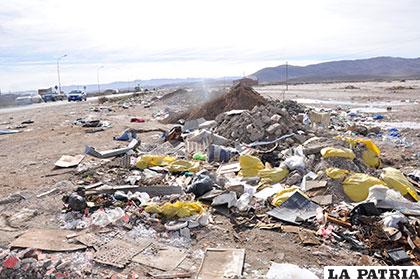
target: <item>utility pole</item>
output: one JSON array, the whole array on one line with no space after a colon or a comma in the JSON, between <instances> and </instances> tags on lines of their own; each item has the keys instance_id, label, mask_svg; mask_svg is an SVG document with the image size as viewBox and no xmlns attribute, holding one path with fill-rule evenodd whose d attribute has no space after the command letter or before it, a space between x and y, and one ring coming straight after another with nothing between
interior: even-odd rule
<instances>
[{"instance_id":1,"label":"utility pole","mask_svg":"<svg viewBox=\"0 0 420 279\"><path fill-rule=\"evenodd\" d=\"M101 92L100 87L99 74L99 70L105 67L103 65L97 68L97 79L98 93L100 94Z\"/></svg>"},{"instance_id":2,"label":"utility pole","mask_svg":"<svg viewBox=\"0 0 420 279\"><path fill-rule=\"evenodd\" d=\"M62 58L67 57L67 54L64 54L64 55L58 58L57 61L57 66L58 82L58 88L59 92L57 93L61 94L61 84L60 75L59 62Z\"/></svg>"},{"instance_id":3,"label":"utility pole","mask_svg":"<svg viewBox=\"0 0 420 279\"><path fill-rule=\"evenodd\" d=\"M288 61L286 61L286 91L288 91Z\"/></svg>"}]
</instances>

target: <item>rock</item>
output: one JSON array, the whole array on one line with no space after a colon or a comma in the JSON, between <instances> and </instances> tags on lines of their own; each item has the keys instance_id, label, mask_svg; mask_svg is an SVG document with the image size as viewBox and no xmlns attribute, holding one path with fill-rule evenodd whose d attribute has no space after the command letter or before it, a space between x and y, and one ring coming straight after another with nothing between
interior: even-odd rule
<instances>
[{"instance_id":1,"label":"rock","mask_svg":"<svg viewBox=\"0 0 420 279\"><path fill-rule=\"evenodd\" d=\"M251 133L253 129L253 125L251 124L250 124L246 126L246 130L250 133Z\"/></svg>"},{"instance_id":2,"label":"rock","mask_svg":"<svg viewBox=\"0 0 420 279\"><path fill-rule=\"evenodd\" d=\"M281 116L277 114L273 114L275 115L272 115L270 119L271 119L272 123L277 123L281 120Z\"/></svg>"},{"instance_id":3,"label":"rock","mask_svg":"<svg viewBox=\"0 0 420 279\"><path fill-rule=\"evenodd\" d=\"M287 138L285 141L286 143L290 145L294 145L295 141L293 138Z\"/></svg>"},{"instance_id":4,"label":"rock","mask_svg":"<svg viewBox=\"0 0 420 279\"><path fill-rule=\"evenodd\" d=\"M264 135L264 133L260 131L256 130L254 130L252 134L249 136L249 140L252 142L253 142L263 139Z\"/></svg>"},{"instance_id":5,"label":"rock","mask_svg":"<svg viewBox=\"0 0 420 279\"><path fill-rule=\"evenodd\" d=\"M290 174L285 183L287 185L294 185L299 186L302 180L302 175L298 174L300 173L296 171Z\"/></svg>"},{"instance_id":6,"label":"rock","mask_svg":"<svg viewBox=\"0 0 420 279\"><path fill-rule=\"evenodd\" d=\"M207 121L200 124L199 123L199 128L202 129L209 129L214 127L217 126L217 122L214 120L210 120L212 121Z\"/></svg>"},{"instance_id":7,"label":"rock","mask_svg":"<svg viewBox=\"0 0 420 279\"><path fill-rule=\"evenodd\" d=\"M267 133L272 134L273 134L277 131L275 130L278 130L281 125L279 123L275 123L271 125L266 129Z\"/></svg>"},{"instance_id":8,"label":"rock","mask_svg":"<svg viewBox=\"0 0 420 279\"><path fill-rule=\"evenodd\" d=\"M271 123L272 122L271 118L267 116L263 116L262 118L262 122L266 125Z\"/></svg>"}]
</instances>

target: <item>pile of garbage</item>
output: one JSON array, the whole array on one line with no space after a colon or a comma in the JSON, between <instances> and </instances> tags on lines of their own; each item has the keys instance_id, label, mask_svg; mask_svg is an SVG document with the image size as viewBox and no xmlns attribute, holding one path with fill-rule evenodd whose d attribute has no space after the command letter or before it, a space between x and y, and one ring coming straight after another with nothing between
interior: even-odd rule
<instances>
[{"instance_id":1,"label":"pile of garbage","mask_svg":"<svg viewBox=\"0 0 420 279\"><path fill-rule=\"evenodd\" d=\"M112 127L111 123L109 121L105 121L97 118L91 115L88 116L84 118L80 118L76 119L73 123L73 125L79 126L85 128L85 132L88 133L93 133L103 131Z\"/></svg>"},{"instance_id":2,"label":"pile of garbage","mask_svg":"<svg viewBox=\"0 0 420 279\"><path fill-rule=\"evenodd\" d=\"M407 173L383 163L380 149L372 139L331 129L330 114L309 109L292 101L269 102L248 88L237 86L220 100L208 103L189 115L197 117L162 133L159 141L154 146L143 144L139 138L140 130L126 130L115 140L130 141L127 147L104 151L87 146L85 153L93 160L100 160L100 164L76 173L72 179L76 186L62 196L63 208L59 218L60 230L42 231L30 230L13 241L10 247L46 250L87 251L86 262L93 265L108 266L122 270L134 262L144 268L144 277L171 278L183 277L212 278L241 277L244 265L246 249L209 247L200 256L201 263L181 264L187 260L193 260L188 251L197 232L202 230L208 233L215 228L214 215L226 216L236 231L245 231L253 229L270 230L298 235L302 245L316 246L325 245L336 248L353 250L375 259L379 264L418 264L420 257L420 187L418 170ZM74 272L56 264L38 258L28 263L37 275L43 276L49 272ZM310 278L317 278L312 272L293 265L273 263L266 278L275 278L286 269L292 274L301 273ZM3 268L15 276L16 262L24 262L26 257L13 250L7 250L2 258Z\"/></svg>"}]
</instances>

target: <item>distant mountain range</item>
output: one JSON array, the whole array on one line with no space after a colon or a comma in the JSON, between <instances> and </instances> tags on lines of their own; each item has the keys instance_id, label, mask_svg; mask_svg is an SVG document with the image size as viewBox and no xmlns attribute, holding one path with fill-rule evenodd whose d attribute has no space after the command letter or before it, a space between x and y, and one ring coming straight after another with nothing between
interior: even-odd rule
<instances>
[{"instance_id":1,"label":"distant mountain range","mask_svg":"<svg viewBox=\"0 0 420 279\"><path fill-rule=\"evenodd\" d=\"M298 66L288 65L288 80L292 82L310 82L333 81L359 81L402 78L420 78L420 58L416 58L412 59L408 58L384 57L375 57L375 58L352 60L347 60L327 62L305 66ZM286 65L279 65L281 66L264 68L251 75L259 80L260 83L271 83L284 82L286 79Z\"/></svg>"}]
</instances>

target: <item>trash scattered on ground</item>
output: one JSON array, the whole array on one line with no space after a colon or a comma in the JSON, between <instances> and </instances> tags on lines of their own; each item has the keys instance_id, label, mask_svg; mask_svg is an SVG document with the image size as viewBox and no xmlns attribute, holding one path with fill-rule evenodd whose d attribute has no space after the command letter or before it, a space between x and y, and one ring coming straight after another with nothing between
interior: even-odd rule
<instances>
[{"instance_id":1,"label":"trash scattered on ground","mask_svg":"<svg viewBox=\"0 0 420 279\"><path fill-rule=\"evenodd\" d=\"M94 133L103 131L112 127L111 123L108 121L104 121L91 116L89 116L85 118L80 118L74 121L73 124L77 126L82 126L80 127L86 128L85 131L87 133Z\"/></svg>"},{"instance_id":2,"label":"trash scattered on ground","mask_svg":"<svg viewBox=\"0 0 420 279\"><path fill-rule=\"evenodd\" d=\"M273 262L266 276L267 279L287 279L291 278L296 279L318 279L318 276L317 276L308 270L292 264L284 263L281 264Z\"/></svg>"},{"instance_id":3,"label":"trash scattered on ground","mask_svg":"<svg viewBox=\"0 0 420 279\"><path fill-rule=\"evenodd\" d=\"M0 130L0 135L15 134L21 132L20 130L2 130L4 129Z\"/></svg>"},{"instance_id":4,"label":"trash scattered on ground","mask_svg":"<svg viewBox=\"0 0 420 279\"><path fill-rule=\"evenodd\" d=\"M127 272L139 271L139 278L260 278L318 278L309 266L297 266L295 260L282 263L283 259L272 257L260 262L265 268L258 275L245 261L245 248L249 239L261 242L261 249L273 250L273 255L279 253L270 242L273 238L302 246L305 252L335 260L333 251L357 259L362 255L375 263L386 264L419 264L420 233L419 170L396 164L386 158L383 144L410 149L408 140L402 140L404 131L396 129L384 129L368 125L368 121L380 122L388 116L378 113L372 114L341 109L337 111L306 107L293 101L273 101L265 99L251 88L239 85L209 101L202 101L198 107L182 114L164 111L155 117L169 116L177 124L167 126L139 129L126 127L110 135L109 142L122 148L101 151L87 145L85 152L89 157L64 155L54 164L59 167L75 167L70 180L46 187L31 196L18 193L1 198L0 230L5 234L11 234L10 249L0 251L1 266L9 278L26 278L21 276L25 265L39 277L54 276L113 278L109 273L111 269L128 277ZM141 98L141 105L152 111L154 102L176 102L189 91L178 90L163 98L134 97L117 105L126 110ZM109 127L107 122L92 117L77 120L75 124L90 129ZM55 207L48 229L40 229L39 218L45 207ZM147 144L140 142L151 132L159 132ZM143 123L145 119L136 116L129 121ZM263 233L271 233L266 240ZM213 233L213 239L206 238Z\"/></svg>"},{"instance_id":5,"label":"trash scattered on ground","mask_svg":"<svg viewBox=\"0 0 420 279\"><path fill-rule=\"evenodd\" d=\"M84 158L84 155L68 156L70 155L63 155L59 160L55 162L55 166L58 167L64 168L73 167L77 166Z\"/></svg>"},{"instance_id":6,"label":"trash scattered on ground","mask_svg":"<svg viewBox=\"0 0 420 279\"><path fill-rule=\"evenodd\" d=\"M143 123L146 121L142 118L132 118L131 117L130 122L135 123Z\"/></svg>"},{"instance_id":7,"label":"trash scattered on ground","mask_svg":"<svg viewBox=\"0 0 420 279\"><path fill-rule=\"evenodd\" d=\"M127 147L123 148L110 150L102 151L97 151L94 147L86 146L85 150L85 154L98 158L104 159L114 157L118 155L121 155L125 154L129 151L136 147L139 143L137 139L133 139L129 144Z\"/></svg>"}]
</instances>

